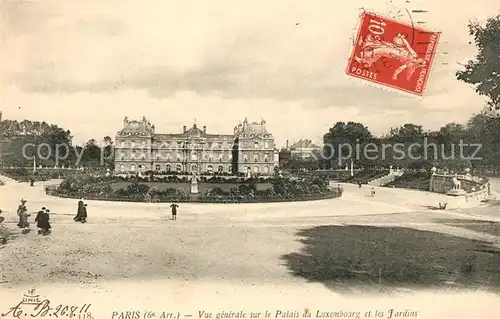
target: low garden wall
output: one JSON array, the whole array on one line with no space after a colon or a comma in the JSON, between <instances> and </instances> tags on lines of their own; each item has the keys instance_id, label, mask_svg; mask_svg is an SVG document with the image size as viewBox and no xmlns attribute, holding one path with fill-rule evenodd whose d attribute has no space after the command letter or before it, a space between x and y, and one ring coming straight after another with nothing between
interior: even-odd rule
<instances>
[{"instance_id":1,"label":"low garden wall","mask_svg":"<svg viewBox=\"0 0 500 319\"><path fill-rule=\"evenodd\" d=\"M429 182L429 190L433 192L446 194L448 192L453 188L453 178L457 178L461 184L461 188L469 194L476 192L481 188L484 188L488 182L488 178L478 176L466 175L456 175L432 174Z\"/></svg>"},{"instance_id":2,"label":"low garden wall","mask_svg":"<svg viewBox=\"0 0 500 319\"><path fill-rule=\"evenodd\" d=\"M59 169L49 168L37 168L34 173L32 166L31 168L0 168L0 173L19 182L29 182L32 177L36 181L46 181L52 179L59 179L70 176L81 175L83 174L83 171L79 169L71 169L67 168L65 169L57 168Z\"/></svg>"}]
</instances>

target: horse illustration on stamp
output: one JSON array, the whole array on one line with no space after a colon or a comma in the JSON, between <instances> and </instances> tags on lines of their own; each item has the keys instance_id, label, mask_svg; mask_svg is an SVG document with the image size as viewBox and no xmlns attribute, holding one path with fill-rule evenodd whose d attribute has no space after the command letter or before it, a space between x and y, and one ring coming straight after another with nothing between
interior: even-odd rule
<instances>
[{"instance_id":1,"label":"horse illustration on stamp","mask_svg":"<svg viewBox=\"0 0 500 319\"><path fill-rule=\"evenodd\" d=\"M346 73L351 76L362 79L381 85L421 96L424 91L436 51L440 33L429 31L371 13L365 12L361 16L360 25L353 50L347 66Z\"/></svg>"}]
</instances>

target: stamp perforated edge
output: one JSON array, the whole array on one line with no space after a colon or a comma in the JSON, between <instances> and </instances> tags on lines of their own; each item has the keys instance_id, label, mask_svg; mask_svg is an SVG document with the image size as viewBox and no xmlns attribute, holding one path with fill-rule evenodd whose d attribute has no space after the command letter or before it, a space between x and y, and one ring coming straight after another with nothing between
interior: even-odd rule
<instances>
[{"instance_id":1,"label":"stamp perforated edge","mask_svg":"<svg viewBox=\"0 0 500 319\"><path fill-rule=\"evenodd\" d=\"M351 32L352 35L349 39L349 48L344 59L346 64L344 77L349 80L346 80L356 86L360 86L362 85L375 87L379 89L382 89L388 92L394 92L402 96L408 97L421 102L425 97L425 92L430 79L432 75L432 68L436 55L439 54L439 42L441 34L441 31L437 31L432 28L423 28L410 24L405 21L397 20L386 15L379 13L375 10L371 10L360 7L357 21ZM378 16L396 23L402 24L407 26L436 34L438 38L435 43L434 53L430 62L428 69L429 76L427 76L423 86L422 94L418 94L414 92L405 90L388 84L374 82L361 77L356 77L349 73L349 65L354 53L354 47L361 31L362 19L365 14L372 14Z\"/></svg>"}]
</instances>

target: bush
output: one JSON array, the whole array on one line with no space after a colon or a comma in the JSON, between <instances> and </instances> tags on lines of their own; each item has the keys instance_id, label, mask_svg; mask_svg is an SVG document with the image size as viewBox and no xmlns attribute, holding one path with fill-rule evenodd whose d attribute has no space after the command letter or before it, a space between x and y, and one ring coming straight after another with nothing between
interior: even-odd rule
<instances>
[{"instance_id":1,"label":"bush","mask_svg":"<svg viewBox=\"0 0 500 319\"><path fill-rule=\"evenodd\" d=\"M138 176L127 178L117 176L110 177L86 175L77 177L70 177L61 182L57 189L47 189L47 193L73 197L84 197L90 199L96 199L130 201L162 202L177 201L188 201L192 200L189 193L182 189L170 188L164 190L141 183L144 179ZM284 201L305 200L337 197L335 191L329 191L327 179L319 176L311 179L294 180L286 178L267 179L266 182L271 182L271 186L266 189L259 190L257 186L259 179L249 179L246 183L233 186L227 191L220 187L214 188L195 198L202 202L251 202ZM122 182L125 181L133 181L125 187L113 191L111 184L115 182ZM168 176L173 179L180 180L186 177ZM213 182L213 179L206 179Z\"/></svg>"}]
</instances>

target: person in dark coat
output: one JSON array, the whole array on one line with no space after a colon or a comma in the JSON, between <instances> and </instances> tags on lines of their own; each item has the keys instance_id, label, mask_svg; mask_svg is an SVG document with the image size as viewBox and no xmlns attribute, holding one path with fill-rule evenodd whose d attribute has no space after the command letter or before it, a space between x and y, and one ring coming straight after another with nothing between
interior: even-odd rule
<instances>
[{"instance_id":1,"label":"person in dark coat","mask_svg":"<svg viewBox=\"0 0 500 319\"><path fill-rule=\"evenodd\" d=\"M49 214L50 210L47 209L41 216L41 220L40 225L42 230L42 234L44 235L48 235L51 231L50 218Z\"/></svg>"},{"instance_id":2,"label":"person in dark coat","mask_svg":"<svg viewBox=\"0 0 500 319\"><path fill-rule=\"evenodd\" d=\"M84 204L83 199L82 197L78 203L77 214L74 219L76 222L80 222L85 223L87 218L87 215L86 204Z\"/></svg>"},{"instance_id":3,"label":"person in dark coat","mask_svg":"<svg viewBox=\"0 0 500 319\"><path fill-rule=\"evenodd\" d=\"M1 226L3 229L3 225L2 224L5 219L5 218L1 216L1 215L3 212L0 208L0 228Z\"/></svg>"},{"instance_id":4,"label":"person in dark coat","mask_svg":"<svg viewBox=\"0 0 500 319\"><path fill-rule=\"evenodd\" d=\"M42 222L42 218L44 213L45 213L46 209L45 207L42 207L42 211L41 209L37 214L35 218L35 222L37 223L38 233L39 234L43 233L42 232L42 225L41 227Z\"/></svg>"},{"instance_id":5,"label":"person in dark coat","mask_svg":"<svg viewBox=\"0 0 500 319\"><path fill-rule=\"evenodd\" d=\"M175 202L170 205L171 209L172 216L172 220L176 220L177 213L177 209L179 206L179 204L178 206Z\"/></svg>"},{"instance_id":6,"label":"person in dark coat","mask_svg":"<svg viewBox=\"0 0 500 319\"><path fill-rule=\"evenodd\" d=\"M34 185L35 180L34 179L32 176L30 179L30 186L33 187Z\"/></svg>"}]
</instances>

